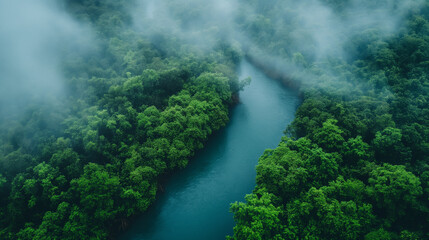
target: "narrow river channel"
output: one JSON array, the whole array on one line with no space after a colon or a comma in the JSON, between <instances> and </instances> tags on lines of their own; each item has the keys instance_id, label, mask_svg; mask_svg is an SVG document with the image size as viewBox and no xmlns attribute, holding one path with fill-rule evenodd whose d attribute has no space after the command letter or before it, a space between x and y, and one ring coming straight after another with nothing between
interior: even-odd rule
<instances>
[{"instance_id":1,"label":"narrow river channel","mask_svg":"<svg viewBox=\"0 0 429 240\"><path fill-rule=\"evenodd\" d=\"M266 148L275 148L279 142L287 125L293 120L296 109L299 103L299 97L295 91L287 89L278 81L267 78L264 74L244 60L240 67L240 79L250 76L253 82L240 93L240 103L233 108L228 125L209 140L204 149L200 151L190 163L187 168L178 172L172 176L164 187L164 193L160 194L151 208L135 222L131 227L120 239L145 240L195 240L220 240L231 234L234 226L233 216L229 211L230 203L237 201L244 201L244 196L252 191L255 185L256 167L258 159Z\"/></svg>"}]
</instances>

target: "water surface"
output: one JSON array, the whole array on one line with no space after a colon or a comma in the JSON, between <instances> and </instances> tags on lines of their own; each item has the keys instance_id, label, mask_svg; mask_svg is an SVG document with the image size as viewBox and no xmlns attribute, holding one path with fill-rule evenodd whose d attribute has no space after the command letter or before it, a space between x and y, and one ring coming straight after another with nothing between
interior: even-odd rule
<instances>
[{"instance_id":1,"label":"water surface","mask_svg":"<svg viewBox=\"0 0 429 240\"><path fill-rule=\"evenodd\" d=\"M240 79L250 76L252 80L251 84L240 93L240 103L233 108L228 125L222 130L210 138L204 149L200 151L190 163L187 168L178 172L172 176L164 187L164 191L146 213L139 218L121 238L129 240L170 240L174 239L193 240L220 240L231 234L234 226L233 215L229 211L230 203L237 201L244 201L244 196L252 191L255 185L256 173L255 169L258 159L266 148L275 148L279 142L287 125L293 120L295 111L299 102L297 93L284 87L277 81L268 78L262 73L244 60L240 67Z\"/></svg>"}]
</instances>

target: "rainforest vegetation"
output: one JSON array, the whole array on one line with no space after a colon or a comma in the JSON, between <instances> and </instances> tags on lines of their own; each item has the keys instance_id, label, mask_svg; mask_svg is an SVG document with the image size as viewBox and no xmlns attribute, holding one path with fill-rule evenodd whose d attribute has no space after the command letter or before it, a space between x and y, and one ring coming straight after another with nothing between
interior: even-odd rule
<instances>
[{"instance_id":1,"label":"rainforest vegetation","mask_svg":"<svg viewBox=\"0 0 429 240\"><path fill-rule=\"evenodd\" d=\"M125 228L130 217L145 211L154 200L159 187L159 180L174 170L184 168L197 149L201 149L209 136L227 123L229 107L232 103L232 97L239 89L235 70L234 51L221 45L206 55L200 54L167 38L163 39L162 48L153 44L146 38L133 31L129 25L130 15L123 9L128 6L126 1L66 1L63 6L76 18L91 25L97 32L94 41L98 43L90 48L90 55L67 51L63 54L62 68L66 75L66 94L56 97L55 104L42 105L37 101L32 103L18 116L3 116L0 131L1 138L0 159L0 239L107 239L109 235Z\"/></svg>"},{"instance_id":2,"label":"rainforest vegetation","mask_svg":"<svg viewBox=\"0 0 429 240\"><path fill-rule=\"evenodd\" d=\"M59 68L62 89L59 94L22 94L11 100L8 90L1 90L0 137L0 239L108 239L125 229L132 218L145 211L154 201L162 180L175 171L183 169L211 135L227 124L230 108L238 99L238 93L248 81L238 81L235 68L244 57L270 75L297 89L302 95L302 103L277 148L265 150L256 167L256 188L241 202L232 203L231 207L236 225L228 239L389 239L413 240L429 238L429 1L367 0L361 1L311 0L301 1L259 0L222 1L159 1L161 6L168 5L172 15L181 21L171 21L161 14L147 17L161 20L153 24L137 23L139 1L113 0L63 0L56 4L63 15L67 14L83 31L70 46L58 41L49 48L59 52L50 68ZM6 79L7 65L0 65L0 87L7 89ZM32 68L27 76L38 78L37 68ZM39 41L35 36L28 35L22 41ZM60 24L62 33L73 26ZM6 34L1 33L0 44L4 44ZM52 37L45 28L41 35ZM213 7L217 2L224 5L218 9Z\"/></svg>"},{"instance_id":3,"label":"rainforest vegetation","mask_svg":"<svg viewBox=\"0 0 429 240\"><path fill-rule=\"evenodd\" d=\"M235 202L231 207L236 223L233 235L229 239L428 239L429 209L429 62L429 4L426 0L422 7L405 13L403 23L395 33L384 37L381 29L373 26L354 33L346 42L346 58L323 53L323 58L318 57L317 46L308 45L288 46L288 42L295 37L293 32L295 28L289 19L280 21L275 17L288 10L288 17L299 15L294 7L276 8L272 7L260 8L259 16L243 25L264 52L276 52L281 57L302 66L281 79L289 82L302 76L313 78L302 82L299 89L303 96L303 104L297 109L295 121L285 130L286 135L275 149L267 149L259 160L256 179L257 185L253 192L246 196L246 203ZM344 19L348 19L345 5L352 1L323 1ZM292 31L275 32L277 23ZM389 1L362 1L361 4L382 4ZM280 71L266 63L259 63L269 71ZM266 1L253 1L263 7Z\"/></svg>"}]
</instances>

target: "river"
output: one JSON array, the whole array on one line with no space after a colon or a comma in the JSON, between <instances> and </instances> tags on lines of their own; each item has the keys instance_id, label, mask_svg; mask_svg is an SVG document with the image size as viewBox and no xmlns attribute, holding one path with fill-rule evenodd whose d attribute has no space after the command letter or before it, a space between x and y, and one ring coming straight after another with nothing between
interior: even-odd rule
<instances>
[{"instance_id":1,"label":"river","mask_svg":"<svg viewBox=\"0 0 429 240\"><path fill-rule=\"evenodd\" d=\"M193 240L216 240L225 239L225 235L231 235L234 226L233 215L229 211L230 203L237 201L244 201L244 196L252 191L255 186L256 173L255 169L258 159L266 148L275 148L279 142L287 125L293 120L296 109L299 103L299 98L297 92L286 88L278 81L270 79L247 62L243 61L240 66L240 79L250 76L253 82L240 93L240 103L233 108L228 125L209 139L203 150L199 151L189 164L187 168L178 172L171 177L164 187L164 193L159 194L158 198L148 211L135 221L131 227L119 239L128 240L170 240L174 239Z\"/></svg>"}]
</instances>

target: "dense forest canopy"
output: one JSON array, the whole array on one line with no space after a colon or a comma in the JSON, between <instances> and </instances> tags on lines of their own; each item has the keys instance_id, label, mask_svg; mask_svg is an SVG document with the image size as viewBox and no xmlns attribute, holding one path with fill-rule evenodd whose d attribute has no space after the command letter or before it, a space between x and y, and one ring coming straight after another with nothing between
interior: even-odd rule
<instances>
[{"instance_id":1,"label":"dense forest canopy","mask_svg":"<svg viewBox=\"0 0 429 240\"><path fill-rule=\"evenodd\" d=\"M230 107L237 99L237 93L248 81L238 81L235 71L237 65L244 57L269 75L283 81L301 93L303 101L279 146L262 154L257 167L257 187L246 198L246 203L234 203L231 208L236 222L232 239L427 239L429 219L429 105L429 2L425 0L345 0L307 0L303 1L277 0L178 0L105 0L91 0L0 2L0 184L0 239L107 239L127 227L130 218L144 212L155 199L161 180L173 172L186 166L197 150L202 148L209 136L227 123Z\"/></svg>"},{"instance_id":2,"label":"dense forest canopy","mask_svg":"<svg viewBox=\"0 0 429 240\"><path fill-rule=\"evenodd\" d=\"M429 1L305 1L297 3L290 1L273 1L283 7L265 5L267 1L253 1L261 10L254 16L247 16L242 25L253 39L255 44L248 53L252 61L272 75L294 86L298 86L303 95L303 102L297 111L295 121L286 129L286 135L276 149L268 150L261 156L257 168L257 185L253 192L246 196L246 203L234 203L231 208L236 222L233 235L229 239L428 239L429 203L429 113L428 109L429 83Z\"/></svg>"},{"instance_id":3,"label":"dense forest canopy","mask_svg":"<svg viewBox=\"0 0 429 240\"><path fill-rule=\"evenodd\" d=\"M135 30L130 9L134 3L123 1L42 1L37 3L30 1L24 6L20 3L0 3L2 18L11 17L9 11L30 14L27 18L23 16L15 23L1 23L8 35L2 33L2 43L12 46L2 58L1 69L2 101L0 153L0 239L106 239L127 226L129 218L145 211L155 198L160 180L174 170L184 168L190 159L212 133L225 125L234 96L241 87L235 73L239 52L220 42L204 54L196 47L167 35L149 35ZM24 32L15 32L16 27Z\"/></svg>"}]
</instances>

